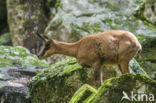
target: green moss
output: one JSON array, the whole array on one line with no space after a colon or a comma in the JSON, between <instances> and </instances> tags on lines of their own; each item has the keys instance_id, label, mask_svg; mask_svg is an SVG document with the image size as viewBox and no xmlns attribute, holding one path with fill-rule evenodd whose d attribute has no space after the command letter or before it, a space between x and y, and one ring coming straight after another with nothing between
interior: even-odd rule
<instances>
[{"instance_id":1,"label":"green moss","mask_svg":"<svg viewBox=\"0 0 156 103\"><path fill-rule=\"evenodd\" d=\"M120 7L119 9L119 6L114 3L115 4L111 3L106 3L106 8L109 8L114 11L119 11Z\"/></svg>"},{"instance_id":2,"label":"green moss","mask_svg":"<svg viewBox=\"0 0 156 103\"><path fill-rule=\"evenodd\" d=\"M144 49L152 47L156 47L155 42L156 44L156 37L152 37L143 35L136 35L136 36L141 44L142 44L143 49L146 48Z\"/></svg>"},{"instance_id":3,"label":"green moss","mask_svg":"<svg viewBox=\"0 0 156 103\"><path fill-rule=\"evenodd\" d=\"M78 30L76 29L80 29L91 34L92 33L94 33L103 32L103 31L99 23L96 23L92 24L88 22L83 22L83 23L82 27L80 27L76 25L74 25L73 29Z\"/></svg>"},{"instance_id":4,"label":"green moss","mask_svg":"<svg viewBox=\"0 0 156 103\"><path fill-rule=\"evenodd\" d=\"M0 45L6 44L7 42L11 41L10 33L6 33L0 36Z\"/></svg>"},{"instance_id":5,"label":"green moss","mask_svg":"<svg viewBox=\"0 0 156 103\"><path fill-rule=\"evenodd\" d=\"M156 48L152 48L148 49L145 49L143 52L143 56L142 61L151 61L156 62L156 56L155 52Z\"/></svg>"},{"instance_id":6,"label":"green moss","mask_svg":"<svg viewBox=\"0 0 156 103\"><path fill-rule=\"evenodd\" d=\"M53 9L53 7L57 9L58 7L62 7L61 0L47 0L46 4L47 8L48 8L52 7Z\"/></svg>"},{"instance_id":7,"label":"green moss","mask_svg":"<svg viewBox=\"0 0 156 103\"><path fill-rule=\"evenodd\" d=\"M66 102L70 101L70 100L72 96L82 85L87 83L88 84L95 87L94 73L93 69L89 68L83 68L77 63L75 58L68 58L62 61L51 65L51 66L37 74L31 81L29 84L29 89L31 97L33 102L42 103L42 101L46 101L46 103L53 102L51 103L63 102L67 103ZM94 96L90 96L91 92L87 90L87 91L83 89L85 92L81 94L85 94L85 96L82 96L82 95L74 99L75 102L78 99L84 102L85 103L90 103L87 101L91 101ZM138 70L134 73L140 73L147 74L141 71L140 68L140 67L132 67ZM106 86L112 86L114 85L110 82L105 82L103 83L108 85ZM127 81L131 80L131 78L127 76L125 76L125 78ZM114 72L112 73L113 72L110 73L114 76L115 74ZM137 64L135 63L137 62L133 62L133 65ZM50 88L50 92L49 90Z\"/></svg>"},{"instance_id":8,"label":"green moss","mask_svg":"<svg viewBox=\"0 0 156 103\"><path fill-rule=\"evenodd\" d=\"M132 91L138 90L138 83L141 83L140 87L141 85L144 86L144 84L147 90L146 90L143 92L149 93L149 92L155 95L156 95L156 94L154 94L156 90L156 89L153 89L153 91L150 91L149 87L153 88L154 85L156 85L156 81L154 81L150 79L143 75L139 74L134 75L132 74L125 74L127 75L123 75L120 77L112 78L105 81L102 86L98 89L97 93L90 103L99 103L103 102L104 103L108 103L109 100L109 103L120 103L118 102L124 103L134 103L136 102L132 102L124 100L121 102L121 99L123 95L122 93L124 90L127 94L128 93ZM128 85L128 89L127 87Z\"/></svg>"},{"instance_id":9,"label":"green moss","mask_svg":"<svg viewBox=\"0 0 156 103\"><path fill-rule=\"evenodd\" d=\"M0 67L11 66L12 66L12 64L11 60L6 59L4 58L0 58L1 63L0 61Z\"/></svg>"},{"instance_id":10,"label":"green moss","mask_svg":"<svg viewBox=\"0 0 156 103\"><path fill-rule=\"evenodd\" d=\"M148 29L155 30L156 32L156 25L155 27L156 24L152 24L146 21L144 21L144 23Z\"/></svg>"},{"instance_id":11,"label":"green moss","mask_svg":"<svg viewBox=\"0 0 156 103\"><path fill-rule=\"evenodd\" d=\"M78 65L75 58L69 58L64 61L54 64L47 68L48 69L46 70L51 69L54 71L50 73L53 73L49 75L52 77L53 77L57 75L61 76L65 74L68 74L75 70L79 69L83 69L82 68L79 64Z\"/></svg>"},{"instance_id":12,"label":"green moss","mask_svg":"<svg viewBox=\"0 0 156 103\"><path fill-rule=\"evenodd\" d=\"M61 7L62 6L61 1L62 0L57 0L56 5L55 3L55 8Z\"/></svg>"},{"instance_id":13,"label":"green moss","mask_svg":"<svg viewBox=\"0 0 156 103\"><path fill-rule=\"evenodd\" d=\"M82 68L80 65L78 65L75 58L67 58L67 59L57 63L53 64L49 67L43 71L37 74L32 80L29 85L29 89L31 97L33 102L42 103L42 101L48 101L45 103L61 103L61 102L65 103L70 100L72 96L75 92L78 89L85 83L95 86L95 82L91 80L94 80L93 72L93 69ZM50 90L50 92L48 88L52 88ZM36 95L40 95L39 97Z\"/></svg>"},{"instance_id":14,"label":"green moss","mask_svg":"<svg viewBox=\"0 0 156 103\"><path fill-rule=\"evenodd\" d=\"M90 100L94 97L97 92L95 89L90 86L86 84L84 84L80 89L76 91L69 103L89 103Z\"/></svg>"},{"instance_id":15,"label":"green moss","mask_svg":"<svg viewBox=\"0 0 156 103\"><path fill-rule=\"evenodd\" d=\"M77 69L82 69L82 67L76 63L76 59L74 58L69 58L65 60L57 63L53 64L43 71L37 74L34 79L36 81L32 81L34 82L33 87L37 86L38 84L39 83L43 81L44 83L46 78L47 80L47 76L49 78L54 78L58 76L63 76L64 74L68 74L67 75L73 71ZM44 80L42 79L43 77L44 79ZM34 89L32 88L31 88L32 90Z\"/></svg>"},{"instance_id":16,"label":"green moss","mask_svg":"<svg viewBox=\"0 0 156 103\"><path fill-rule=\"evenodd\" d=\"M9 66L31 66L44 67L48 65L45 62L38 59L37 56L36 56L32 54L26 49L22 47L16 46L18 47L4 46L0 46L0 67Z\"/></svg>"}]
</instances>

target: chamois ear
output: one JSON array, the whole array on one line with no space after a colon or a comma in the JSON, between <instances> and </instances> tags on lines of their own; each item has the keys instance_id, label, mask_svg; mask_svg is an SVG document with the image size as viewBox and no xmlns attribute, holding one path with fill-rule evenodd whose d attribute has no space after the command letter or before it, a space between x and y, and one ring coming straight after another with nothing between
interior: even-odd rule
<instances>
[{"instance_id":1,"label":"chamois ear","mask_svg":"<svg viewBox=\"0 0 156 103\"><path fill-rule=\"evenodd\" d=\"M38 37L42 39L44 42L45 40L46 39L42 36L44 35L42 35L37 32Z\"/></svg>"},{"instance_id":2,"label":"chamois ear","mask_svg":"<svg viewBox=\"0 0 156 103\"><path fill-rule=\"evenodd\" d=\"M43 34L39 34L37 31L37 34L42 40L46 42L46 41L53 40L51 39L47 36Z\"/></svg>"},{"instance_id":3,"label":"chamois ear","mask_svg":"<svg viewBox=\"0 0 156 103\"><path fill-rule=\"evenodd\" d=\"M43 35L45 39L45 43L46 42L54 43L54 40L46 35Z\"/></svg>"},{"instance_id":4,"label":"chamois ear","mask_svg":"<svg viewBox=\"0 0 156 103\"><path fill-rule=\"evenodd\" d=\"M53 40L51 39L46 35L43 35L43 37L47 40L45 41Z\"/></svg>"}]
</instances>

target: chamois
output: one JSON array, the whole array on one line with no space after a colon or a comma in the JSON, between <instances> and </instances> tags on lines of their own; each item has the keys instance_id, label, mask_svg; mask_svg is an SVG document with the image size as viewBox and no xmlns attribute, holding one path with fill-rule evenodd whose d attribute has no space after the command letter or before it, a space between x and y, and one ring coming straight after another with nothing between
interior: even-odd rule
<instances>
[{"instance_id":1,"label":"chamois","mask_svg":"<svg viewBox=\"0 0 156 103\"><path fill-rule=\"evenodd\" d=\"M47 36L38 34L40 37L40 38L44 40L44 43L38 55L39 58L46 58L54 54L61 54L74 57L76 58L78 63L84 67L90 67L94 68L94 73L96 84L98 87L103 83L102 76L101 67L104 65L112 65L116 64L119 65L120 70L122 74L130 73L129 68L129 62L136 54L141 52L142 48L136 37L131 32L120 30L113 30L111 31L110 31L94 34L89 35L84 37L78 41L73 43L67 43L58 41L51 39L48 37Z\"/></svg>"}]
</instances>

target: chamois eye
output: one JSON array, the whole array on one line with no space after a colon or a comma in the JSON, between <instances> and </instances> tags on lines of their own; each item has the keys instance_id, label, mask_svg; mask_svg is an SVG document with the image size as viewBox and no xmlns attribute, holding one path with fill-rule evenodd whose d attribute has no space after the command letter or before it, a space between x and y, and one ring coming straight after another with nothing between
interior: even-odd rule
<instances>
[{"instance_id":1,"label":"chamois eye","mask_svg":"<svg viewBox=\"0 0 156 103\"><path fill-rule=\"evenodd\" d=\"M47 43L45 47L47 49L51 48L50 47L50 43Z\"/></svg>"},{"instance_id":2,"label":"chamois eye","mask_svg":"<svg viewBox=\"0 0 156 103\"><path fill-rule=\"evenodd\" d=\"M48 44L45 44L45 47L41 55L42 57L44 55L46 51L50 48L50 43L46 43Z\"/></svg>"}]
</instances>

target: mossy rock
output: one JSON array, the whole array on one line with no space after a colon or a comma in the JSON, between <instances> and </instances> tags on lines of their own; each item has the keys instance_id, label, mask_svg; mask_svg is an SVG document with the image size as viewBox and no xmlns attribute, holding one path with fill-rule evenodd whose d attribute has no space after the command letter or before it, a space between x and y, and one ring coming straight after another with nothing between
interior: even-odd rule
<instances>
[{"instance_id":1,"label":"mossy rock","mask_svg":"<svg viewBox=\"0 0 156 103\"><path fill-rule=\"evenodd\" d=\"M32 54L26 49L22 47L18 46L14 47L8 46L0 46L0 67L6 67L10 66L21 67L27 67L31 66L38 67L45 67L49 65L44 61L39 60L37 56Z\"/></svg>"},{"instance_id":2,"label":"mossy rock","mask_svg":"<svg viewBox=\"0 0 156 103\"><path fill-rule=\"evenodd\" d=\"M148 74L150 77L156 80L156 44L155 46L156 42L156 37L151 37L142 35L138 35L137 37L142 45L142 57L141 59L137 59L137 60L139 63L144 69Z\"/></svg>"},{"instance_id":3,"label":"mossy rock","mask_svg":"<svg viewBox=\"0 0 156 103\"><path fill-rule=\"evenodd\" d=\"M86 69L82 68L79 64L77 64L75 59L73 58L69 58L61 62L54 64L50 67L43 71L37 74L32 80L29 85L29 89L31 97L32 102L35 103L43 103L44 100L44 103L68 103L72 96L82 85L86 83L91 85L94 86L95 86L95 84L93 74L93 70L91 69Z\"/></svg>"},{"instance_id":4,"label":"mossy rock","mask_svg":"<svg viewBox=\"0 0 156 103\"><path fill-rule=\"evenodd\" d=\"M90 86L86 84L84 84L81 88L77 90L72 98L69 103L84 103L89 101L93 99L92 98L96 95L97 91L97 90Z\"/></svg>"},{"instance_id":5,"label":"mossy rock","mask_svg":"<svg viewBox=\"0 0 156 103\"><path fill-rule=\"evenodd\" d=\"M43 101L46 103L68 103L70 100L73 94L84 84L88 84L96 88L95 84L94 73L93 69L91 68L84 68L77 63L75 58L67 58L67 59L57 63L53 64L49 67L36 75L31 81L29 84L29 90L32 102L37 103L43 103ZM113 69L119 69L115 67L104 67L103 70L104 75L103 78L105 80L112 77L120 76L122 74L118 75L115 70L113 72ZM137 62L132 60L132 63L130 63L131 67L135 68L130 70L134 72L132 73L141 73L146 75L146 74L140 67L137 63ZM109 68L110 70L106 69Z\"/></svg>"},{"instance_id":6,"label":"mossy rock","mask_svg":"<svg viewBox=\"0 0 156 103\"><path fill-rule=\"evenodd\" d=\"M36 75L37 72L43 70L43 68L47 67L49 65L44 61L39 60L37 56L33 54L32 54L26 49L22 47L16 46L17 47L7 46L0 46L0 102L3 103L30 103L30 99L28 95L28 89L27 84L30 78L31 78Z\"/></svg>"},{"instance_id":7,"label":"mossy rock","mask_svg":"<svg viewBox=\"0 0 156 103\"><path fill-rule=\"evenodd\" d=\"M139 74L134 75L132 74L128 74L126 75L122 75L121 77L113 78L110 79L105 81L101 87L99 88L97 93L90 103L148 103L145 100L145 98L143 98L143 101L139 101L139 95L136 96L137 100L138 101L132 101L131 94L131 92L138 93L146 93L147 95L152 94L155 98L156 96L156 81L150 79L143 75ZM130 98L130 101L125 99L122 100L123 94L123 92L127 93ZM149 100L147 101L150 103L155 103L153 102L149 102ZM141 97L140 100L142 100Z\"/></svg>"},{"instance_id":8,"label":"mossy rock","mask_svg":"<svg viewBox=\"0 0 156 103\"><path fill-rule=\"evenodd\" d=\"M140 74L135 74L137 75L131 74L125 74L127 75L123 75L120 77L116 77L106 80L103 84L97 91L98 92L94 92L94 95L90 96L89 93L85 97L81 102L78 101L81 100L76 98L84 97L82 96L86 94L87 88L85 92L84 90L83 92L85 85L83 85L74 95L71 100L71 102L74 98L78 100L71 103L156 103L153 100L156 98L152 98L156 96L156 81L152 80L144 75ZM147 94L147 98L145 97L142 98L141 95L141 93L143 93ZM132 99L132 91L135 96L136 95L135 98L136 99ZM122 97L126 95L127 93L128 99ZM88 100L89 97L91 97L92 98ZM150 97L150 100L152 101L149 101L149 97ZM147 99L148 101L144 101ZM135 94L140 94L138 95ZM128 89L127 87L128 85ZM152 95L149 95L150 94Z\"/></svg>"}]
</instances>

